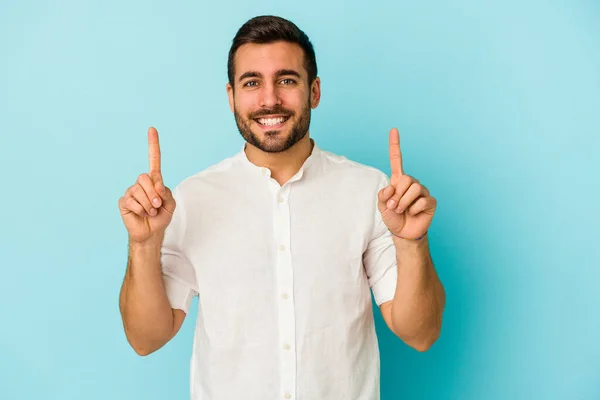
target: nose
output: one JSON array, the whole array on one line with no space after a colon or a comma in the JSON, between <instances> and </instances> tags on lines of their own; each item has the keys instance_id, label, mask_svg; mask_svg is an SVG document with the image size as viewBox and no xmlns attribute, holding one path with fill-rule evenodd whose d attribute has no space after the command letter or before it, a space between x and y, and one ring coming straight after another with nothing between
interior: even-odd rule
<instances>
[{"instance_id":1,"label":"nose","mask_svg":"<svg viewBox=\"0 0 600 400\"><path fill-rule=\"evenodd\" d=\"M281 100L277 89L275 85L271 84L265 84L261 90L259 101L259 106L266 108L271 108L277 105L281 105Z\"/></svg>"}]
</instances>

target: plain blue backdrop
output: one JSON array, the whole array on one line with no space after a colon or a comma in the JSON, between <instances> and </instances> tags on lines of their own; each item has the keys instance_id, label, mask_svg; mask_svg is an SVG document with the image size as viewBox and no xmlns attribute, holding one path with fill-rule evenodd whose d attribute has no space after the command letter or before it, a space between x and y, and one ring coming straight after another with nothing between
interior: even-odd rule
<instances>
[{"instance_id":1,"label":"plain blue backdrop","mask_svg":"<svg viewBox=\"0 0 600 400\"><path fill-rule=\"evenodd\" d=\"M313 112L312 135L322 148L389 172L387 137L390 127L400 128L405 171L425 184L438 200L438 210L430 232L432 255L448 295L442 338L426 353L415 352L391 334L376 313L382 360L382 399L489 400L512 399L600 400L600 269L598 200L600 193L600 4L595 1L383 1L377 2L307 1L301 2L261 1L0 1L0 306L0 398L8 400L36 399L188 399L193 320L188 317L179 335L161 350L145 358L137 356L125 341L118 308L118 296L126 265L127 239L116 201L147 167L147 127L156 126L161 136L164 178L170 186L240 150L242 143L226 98L226 58L232 38L241 24L257 14L275 14L291 19L306 31L315 46L323 93L321 105Z\"/></svg>"}]
</instances>

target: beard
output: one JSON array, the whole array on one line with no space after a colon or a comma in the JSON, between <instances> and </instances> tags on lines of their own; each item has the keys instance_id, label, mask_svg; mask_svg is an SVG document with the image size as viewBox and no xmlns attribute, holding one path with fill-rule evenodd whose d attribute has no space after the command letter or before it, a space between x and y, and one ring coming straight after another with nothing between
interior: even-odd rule
<instances>
[{"instance_id":1,"label":"beard","mask_svg":"<svg viewBox=\"0 0 600 400\"><path fill-rule=\"evenodd\" d=\"M307 135L310 124L311 116L310 100L301 111L297 119L294 111L279 106L271 109L264 109L250 114L246 120L240 115L234 105L234 114L236 123L241 136L249 143L264 152L271 153L277 153L285 151L292 147L299 141ZM291 127L287 125L282 129L264 132L264 138L262 141L251 129L251 123L259 124L254 119L259 117L274 114L284 115L288 117L286 124L292 123ZM283 129L289 130L289 134L285 139L281 138Z\"/></svg>"}]
</instances>

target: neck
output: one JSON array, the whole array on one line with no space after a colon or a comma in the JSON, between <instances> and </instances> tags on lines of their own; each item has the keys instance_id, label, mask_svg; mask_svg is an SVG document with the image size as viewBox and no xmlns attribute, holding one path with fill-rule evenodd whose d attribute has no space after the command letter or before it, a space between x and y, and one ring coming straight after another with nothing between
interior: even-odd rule
<instances>
[{"instance_id":1,"label":"neck","mask_svg":"<svg viewBox=\"0 0 600 400\"><path fill-rule=\"evenodd\" d=\"M304 137L293 146L285 151L277 153L271 153L265 152L247 142L244 148L247 158L252 163L260 167L268 168L271 172L271 176L281 184L284 183L297 173L311 153L313 148L313 143L309 136L308 132Z\"/></svg>"}]
</instances>

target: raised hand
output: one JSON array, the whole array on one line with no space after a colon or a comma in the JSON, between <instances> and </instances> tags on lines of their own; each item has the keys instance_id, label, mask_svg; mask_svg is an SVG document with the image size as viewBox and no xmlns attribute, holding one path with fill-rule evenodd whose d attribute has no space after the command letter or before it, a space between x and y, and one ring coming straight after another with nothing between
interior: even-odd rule
<instances>
[{"instance_id":1,"label":"raised hand","mask_svg":"<svg viewBox=\"0 0 600 400\"><path fill-rule=\"evenodd\" d=\"M417 239L422 237L428 230L434 215L437 203L436 199L431 196L429 190L416 179L404 173L403 168L399 134L398 129L394 128L390 131L389 138L391 173L390 184L378 192L378 208L382 216L383 221L393 235L407 239Z\"/></svg>"},{"instance_id":2,"label":"raised hand","mask_svg":"<svg viewBox=\"0 0 600 400\"><path fill-rule=\"evenodd\" d=\"M176 205L175 201L169 188L164 185L161 172L161 159L158 133L155 128L149 128L148 133L149 159L149 172L139 175L136 183L127 189L124 196L119 199L118 203L121 215L129 235L130 242L142 243L155 238L161 238L172 218Z\"/></svg>"}]
</instances>

